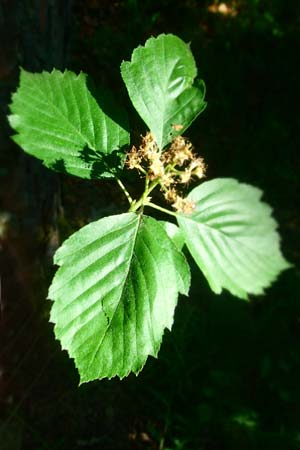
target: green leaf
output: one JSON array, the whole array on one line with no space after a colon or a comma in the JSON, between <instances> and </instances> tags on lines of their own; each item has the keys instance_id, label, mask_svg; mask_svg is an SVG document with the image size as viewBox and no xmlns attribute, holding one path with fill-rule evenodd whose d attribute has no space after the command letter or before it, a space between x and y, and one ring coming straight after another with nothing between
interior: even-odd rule
<instances>
[{"instance_id":1,"label":"green leaf","mask_svg":"<svg viewBox=\"0 0 300 450\"><path fill-rule=\"evenodd\" d=\"M135 49L130 62L123 62L121 66L121 73L131 100L134 106L155 137L159 148L162 148L171 141L174 136L182 133L190 126L193 121L205 108L207 104L204 100L205 88L203 81L199 81L193 86L194 80L197 74L197 70L193 56L188 45L176 36L163 34L155 38L148 39L144 47L140 46Z\"/></svg>"},{"instance_id":2,"label":"green leaf","mask_svg":"<svg viewBox=\"0 0 300 450\"><path fill-rule=\"evenodd\" d=\"M158 221L152 218L132 213L126 213L101 219L86 226L71 236L56 252L55 261L60 267L55 276L49 291L49 298L54 301L51 313L51 321L55 323L55 333L62 346L75 361L82 383L95 379L118 376L122 378L132 371L137 374L145 364L148 355L157 356L165 328L171 328L179 291L187 296L190 283L190 275L189 268L184 256L174 245Z\"/></svg>"},{"instance_id":3,"label":"green leaf","mask_svg":"<svg viewBox=\"0 0 300 450\"><path fill-rule=\"evenodd\" d=\"M11 126L17 133L13 139L28 153L42 160L47 167L85 178L97 178L101 176L112 177L111 167L118 162L122 165L122 159L119 155L120 149L129 142L129 136L127 131L103 112L89 91L86 84L86 75L82 73L78 75L69 71L61 72L56 70L34 74L21 70L19 89L13 95L10 107L11 113L9 120Z\"/></svg>"},{"instance_id":4,"label":"green leaf","mask_svg":"<svg viewBox=\"0 0 300 450\"><path fill-rule=\"evenodd\" d=\"M183 233L180 228L176 225L168 221L160 221L160 225L161 224L168 235L170 239L171 239L178 249L178 251L182 249L185 243L185 238Z\"/></svg>"},{"instance_id":5,"label":"green leaf","mask_svg":"<svg viewBox=\"0 0 300 450\"><path fill-rule=\"evenodd\" d=\"M271 216L272 209L266 204L260 201L263 192L252 186L245 184L240 184L236 179L216 179L205 183L195 188L187 197L195 203L195 211L190 215L178 214L178 223L185 236L185 240L190 252L207 279L212 290L216 293L221 293L223 287L235 295L246 300L248 294L262 294L266 288L276 279L280 272L290 266L282 256L279 247L280 241L275 220Z\"/></svg>"}]
</instances>

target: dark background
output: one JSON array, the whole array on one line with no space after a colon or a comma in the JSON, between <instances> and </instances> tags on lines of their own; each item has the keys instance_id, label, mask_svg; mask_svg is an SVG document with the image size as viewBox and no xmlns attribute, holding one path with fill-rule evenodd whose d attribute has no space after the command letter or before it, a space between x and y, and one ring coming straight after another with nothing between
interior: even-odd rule
<instances>
[{"instance_id":1,"label":"dark background","mask_svg":"<svg viewBox=\"0 0 300 450\"><path fill-rule=\"evenodd\" d=\"M300 448L300 329L299 260L300 252L299 59L300 3L296 0L238 0L224 3L190 0L175 1L127 0L0 0L0 233L1 296L0 309L0 450L112 450L141 449L170 450L287 450ZM78 387L78 376L65 351L61 352L48 321L50 302L45 300L54 270L52 263L53 252L65 237L90 220L125 209L124 199L110 182L87 181L49 171L14 145L6 118L11 93L16 89L20 65L32 71L68 68L89 73L96 83L110 88L128 109L135 138L145 131L131 108L120 76L119 67L122 60L129 59L133 48L161 32L172 32L191 44L201 77L206 81L208 107L186 133L208 165L208 177L231 176L262 188L279 224L284 256L296 266L283 274L264 296L252 298L248 304L225 293L219 296L212 294L198 269L192 265L193 280L190 299L180 298L172 333L166 332L158 360L150 358L140 376L131 375L127 379L95 382ZM129 179L130 188L134 191L137 186Z\"/></svg>"}]
</instances>

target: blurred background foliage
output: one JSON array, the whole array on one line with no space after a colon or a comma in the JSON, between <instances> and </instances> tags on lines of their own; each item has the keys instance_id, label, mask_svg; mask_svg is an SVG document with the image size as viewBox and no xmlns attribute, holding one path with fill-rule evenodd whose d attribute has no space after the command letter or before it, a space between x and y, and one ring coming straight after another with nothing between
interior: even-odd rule
<instances>
[{"instance_id":1,"label":"blurred background foliage","mask_svg":"<svg viewBox=\"0 0 300 450\"><path fill-rule=\"evenodd\" d=\"M234 1L192 0L154 2L150 0L0 0L0 254L1 276L0 322L0 450L93 450L144 449L167 450L287 450L300 448L300 298L299 291L300 221L299 198L300 189L299 108L300 2L293 0L238 0ZM280 226L283 253L296 266L283 274L264 296L252 298L248 304L225 293L219 296L212 294L198 269L192 266L193 280L190 299L180 298L172 333L167 333L157 361L151 357L141 374L122 380L101 381L78 387L78 377L73 364L55 341L48 319L47 289L54 271L52 264L53 252L65 237L89 221L125 209L125 200L110 182L84 181L62 174L53 173L18 149L9 138L10 132L6 119L11 94L17 86L19 66L34 71L68 68L89 73L95 82L110 89L128 109L135 142L145 130L129 103L119 72L120 61L130 58L133 48L161 32L172 32L191 44L201 77L206 81L208 108L191 127L187 134L208 164L208 177L232 176L262 188ZM128 177L130 189L136 191L139 185L133 177Z\"/></svg>"}]
</instances>

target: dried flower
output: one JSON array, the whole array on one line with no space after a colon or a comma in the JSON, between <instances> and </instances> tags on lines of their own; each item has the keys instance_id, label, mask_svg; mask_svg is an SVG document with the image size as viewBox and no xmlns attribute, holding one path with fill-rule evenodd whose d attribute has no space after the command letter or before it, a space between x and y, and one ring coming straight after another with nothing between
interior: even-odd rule
<instances>
[{"instance_id":1,"label":"dried flower","mask_svg":"<svg viewBox=\"0 0 300 450\"><path fill-rule=\"evenodd\" d=\"M150 168L150 176L152 179L156 178L160 178L164 176L164 165L162 161L158 158L156 158L150 165L149 170Z\"/></svg>"},{"instance_id":2,"label":"dried flower","mask_svg":"<svg viewBox=\"0 0 300 450\"><path fill-rule=\"evenodd\" d=\"M170 172L166 172L161 178L161 185L167 188L171 186L173 184L175 184L174 175Z\"/></svg>"},{"instance_id":3,"label":"dried flower","mask_svg":"<svg viewBox=\"0 0 300 450\"><path fill-rule=\"evenodd\" d=\"M127 159L126 163L129 169L132 169L139 168L142 159L138 151L135 146L133 146L127 156Z\"/></svg>"},{"instance_id":4,"label":"dried flower","mask_svg":"<svg viewBox=\"0 0 300 450\"><path fill-rule=\"evenodd\" d=\"M204 177L205 176L206 166L204 163L204 162L203 158L195 158L191 163L189 168L191 171L193 176L195 176L199 178L200 179Z\"/></svg>"},{"instance_id":5,"label":"dried flower","mask_svg":"<svg viewBox=\"0 0 300 450\"><path fill-rule=\"evenodd\" d=\"M144 158L149 160L152 161L157 158L160 154L157 144L152 133L148 132L147 132L146 136L142 138L142 143L139 148L140 153Z\"/></svg>"},{"instance_id":6,"label":"dried flower","mask_svg":"<svg viewBox=\"0 0 300 450\"><path fill-rule=\"evenodd\" d=\"M193 157L192 150L192 144L185 139L181 136L176 136L173 140L169 150L164 153L164 159L168 164L181 166Z\"/></svg>"},{"instance_id":7,"label":"dried flower","mask_svg":"<svg viewBox=\"0 0 300 450\"><path fill-rule=\"evenodd\" d=\"M204 177L205 177L205 166L201 166L197 167L193 172L193 176L194 175L200 179Z\"/></svg>"},{"instance_id":8,"label":"dried flower","mask_svg":"<svg viewBox=\"0 0 300 450\"><path fill-rule=\"evenodd\" d=\"M188 183L191 179L192 174L191 173L190 169L188 168L186 169L182 172L181 171L180 178L180 182L184 184Z\"/></svg>"},{"instance_id":9,"label":"dried flower","mask_svg":"<svg viewBox=\"0 0 300 450\"><path fill-rule=\"evenodd\" d=\"M174 188L168 189L170 190L165 191L164 196L167 201L171 203L175 203L177 200L178 195L176 189Z\"/></svg>"},{"instance_id":10,"label":"dried flower","mask_svg":"<svg viewBox=\"0 0 300 450\"><path fill-rule=\"evenodd\" d=\"M172 205L172 207L176 209L177 211L182 212L187 214L192 213L195 208L195 205L193 201L186 199L188 198L183 198L179 196L178 195L176 200Z\"/></svg>"},{"instance_id":11,"label":"dried flower","mask_svg":"<svg viewBox=\"0 0 300 450\"><path fill-rule=\"evenodd\" d=\"M152 133L148 132L142 139L141 144L137 150L134 146L128 154L127 164L130 169L136 168L146 174L147 173L150 180L158 180L162 191L166 200L171 203L174 208L181 212L188 213L192 212L195 206L193 202L180 196L175 184L188 184L194 176L200 179L205 176L206 167L202 158L196 156L193 152L193 146L188 140L181 136L176 136L167 151L161 152L159 149Z\"/></svg>"}]
</instances>

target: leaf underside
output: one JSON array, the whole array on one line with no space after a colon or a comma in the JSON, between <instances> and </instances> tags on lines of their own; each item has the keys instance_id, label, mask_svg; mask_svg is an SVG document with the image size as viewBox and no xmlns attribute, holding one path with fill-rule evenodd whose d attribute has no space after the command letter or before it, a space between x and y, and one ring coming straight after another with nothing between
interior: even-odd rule
<instances>
[{"instance_id":1,"label":"leaf underside","mask_svg":"<svg viewBox=\"0 0 300 450\"><path fill-rule=\"evenodd\" d=\"M171 34L162 34L155 38L148 39L144 47L140 46L135 49L130 62L123 62L121 66L121 73L133 105L156 139L158 145L161 149L172 140L174 136L181 134L190 126L193 121L205 108L207 103L204 101L205 87L202 80L193 85L197 70L193 56L188 45L179 38Z\"/></svg>"},{"instance_id":2,"label":"leaf underside","mask_svg":"<svg viewBox=\"0 0 300 450\"><path fill-rule=\"evenodd\" d=\"M275 280L281 271L290 267L289 263L284 259L280 251L280 240L277 230L277 222L271 217L272 209L265 203L261 202L262 191L250 185L242 184L233 179L216 179L205 183L195 188L187 197L195 203L195 209L192 215L178 215L178 223L185 237L185 241L190 252L207 279L212 290L216 293L221 293L223 287L235 295L246 300L248 294L262 294L267 287Z\"/></svg>"},{"instance_id":3,"label":"leaf underside","mask_svg":"<svg viewBox=\"0 0 300 450\"><path fill-rule=\"evenodd\" d=\"M137 374L145 364L148 355L157 356L165 328L171 328L179 291L187 296L190 282L189 268L185 258L169 238L160 223L152 218L131 213L126 213L101 219L86 226L71 236L56 252L55 261L60 267L55 276L49 291L49 298L54 301L51 312L51 321L55 323L55 335L74 360L80 375L81 383L106 377L111 378L115 376L124 377L132 371Z\"/></svg>"},{"instance_id":4,"label":"leaf underside","mask_svg":"<svg viewBox=\"0 0 300 450\"><path fill-rule=\"evenodd\" d=\"M26 152L42 160L46 166L55 170L62 171L84 178L112 177L109 162L110 156L118 153L129 141L129 133L105 114L100 108L88 89L86 83L86 76L82 72L78 76L70 71L61 72L54 69L51 73L45 72L34 74L21 70L19 89L13 95L10 107L11 113L9 120L11 126L17 133L13 138ZM117 159L122 165L122 156Z\"/></svg>"}]
</instances>

